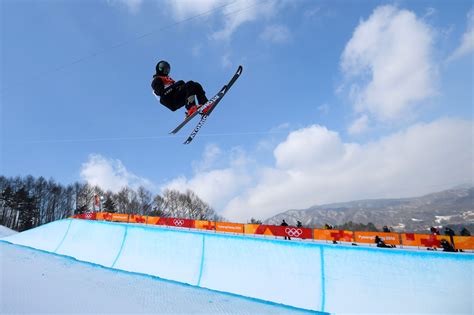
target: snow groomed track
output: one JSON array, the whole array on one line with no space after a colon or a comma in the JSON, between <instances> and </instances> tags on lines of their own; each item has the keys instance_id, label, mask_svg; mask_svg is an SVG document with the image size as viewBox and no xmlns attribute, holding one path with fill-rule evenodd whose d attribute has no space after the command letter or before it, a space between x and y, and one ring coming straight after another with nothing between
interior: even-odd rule
<instances>
[{"instance_id":1,"label":"snow groomed track","mask_svg":"<svg viewBox=\"0 0 474 315\"><path fill-rule=\"evenodd\" d=\"M422 312L471 314L473 310L474 255L467 254L350 247L239 236L179 230L158 227L85 220L65 219L1 239L4 241L66 256L111 268L155 276L164 279L185 283L196 286L311 310L334 313L405 312L417 313ZM457 295L452 295L454 289Z\"/></svg>"}]
</instances>

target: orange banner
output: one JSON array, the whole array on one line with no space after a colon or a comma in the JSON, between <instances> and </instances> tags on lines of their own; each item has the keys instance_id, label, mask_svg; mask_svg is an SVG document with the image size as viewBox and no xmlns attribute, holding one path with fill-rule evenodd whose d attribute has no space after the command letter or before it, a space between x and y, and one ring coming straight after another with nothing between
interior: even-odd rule
<instances>
[{"instance_id":1,"label":"orange banner","mask_svg":"<svg viewBox=\"0 0 474 315\"><path fill-rule=\"evenodd\" d=\"M121 222L128 222L129 216L128 214L121 214L116 213L112 214L112 221Z\"/></svg>"},{"instance_id":2,"label":"orange banner","mask_svg":"<svg viewBox=\"0 0 474 315\"><path fill-rule=\"evenodd\" d=\"M474 236L454 236L454 244L456 249L470 250L474 250Z\"/></svg>"},{"instance_id":3,"label":"orange banner","mask_svg":"<svg viewBox=\"0 0 474 315\"><path fill-rule=\"evenodd\" d=\"M247 234L255 234L256 231L260 225L261 224L244 224L244 233Z\"/></svg>"},{"instance_id":4,"label":"orange banner","mask_svg":"<svg viewBox=\"0 0 474 315\"><path fill-rule=\"evenodd\" d=\"M215 224L213 221L199 220L194 220L194 227L197 229L211 230L215 230Z\"/></svg>"},{"instance_id":5,"label":"orange banner","mask_svg":"<svg viewBox=\"0 0 474 315\"><path fill-rule=\"evenodd\" d=\"M131 214L129 217L129 223L137 223L146 224L147 220L147 216L135 215Z\"/></svg>"},{"instance_id":6,"label":"orange banner","mask_svg":"<svg viewBox=\"0 0 474 315\"><path fill-rule=\"evenodd\" d=\"M215 223L216 229L216 231L222 232L237 233L244 233L244 224L231 223L225 222L217 222Z\"/></svg>"},{"instance_id":7,"label":"orange banner","mask_svg":"<svg viewBox=\"0 0 474 315\"><path fill-rule=\"evenodd\" d=\"M401 234L402 240L402 244L406 246L428 247L431 248L441 248L440 240L445 239L449 242L451 242L450 237L446 236L427 234L425 234L403 233L405 234Z\"/></svg>"},{"instance_id":8,"label":"orange banner","mask_svg":"<svg viewBox=\"0 0 474 315\"><path fill-rule=\"evenodd\" d=\"M97 213L96 219L99 220L112 221L113 215L113 213L101 212L103 213Z\"/></svg>"},{"instance_id":9,"label":"orange banner","mask_svg":"<svg viewBox=\"0 0 474 315\"><path fill-rule=\"evenodd\" d=\"M386 244L396 245L400 245L399 233L395 233L373 232L354 232L354 238L355 242L360 243L361 243L375 244L375 237L377 236L383 240Z\"/></svg>"},{"instance_id":10,"label":"orange banner","mask_svg":"<svg viewBox=\"0 0 474 315\"><path fill-rule=\"evenodd\" d=\"M147 222L147 224L152 225L157 225L160 219L160 217L157 217L149 216Z\"/></svg>"},{"instance_id":11,"label":"orange banner","mask_svg":"<svg viewBox=\"0 0 474 315\"><path fill-rule=\"evenodd\" d=\"M352 231L340 230L324 230L314 229L313 234L314 239L319 240L333 241L337 241L354 242L353 233Z\"/></svg>"}]
</instances>

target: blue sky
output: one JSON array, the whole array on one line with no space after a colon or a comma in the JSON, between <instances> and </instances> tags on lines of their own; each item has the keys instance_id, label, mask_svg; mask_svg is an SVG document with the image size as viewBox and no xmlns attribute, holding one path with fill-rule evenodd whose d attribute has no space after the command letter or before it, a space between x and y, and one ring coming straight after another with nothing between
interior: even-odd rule
<instances>
[{"instance_id":1,"label":"blue sky","mask_svg":"<svg viewBox=\"0 0 474 315\"><path fill-rule=\"evenodd\" d=\"M474 11L471 1L296 1L246 0L158 1L146 0L48 1L2 0L1 5L1 133L0 174L7 176L27 175L51 177L64 184L80 180L116 191L125 184L135 188L142 184L156 194L167 188L191 189L227 218L244 221L250 217L265 218L284 210L303 208L318 204L358 199L413 196L473 182L473 91ZM191 145L182 145L194 123L173 136L167 134L184 118L184 110L172 112L159 104L152 94L150 84L156 62L161 59L169 60L173 79L200 81L210 98L229 79L239 64L245 68L242 76L212 115Z\"/></svg>"}]
</instances>

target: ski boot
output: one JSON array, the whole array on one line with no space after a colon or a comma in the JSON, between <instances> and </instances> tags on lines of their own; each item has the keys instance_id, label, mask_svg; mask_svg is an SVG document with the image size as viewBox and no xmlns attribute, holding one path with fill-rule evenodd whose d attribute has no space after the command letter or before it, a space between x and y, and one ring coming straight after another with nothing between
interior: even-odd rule
<instances>
[{"instance_id":1,"label":"ski boot","mask_svg":"<svg viewBox=\"0 0 474 315\"><path fill-rule=\"evenodd\" d=\"M192 105L188 110L187 108L186 114L186 118L193 114L198 110L198 106L196 105Z\"/></svg>"}]
</instances>

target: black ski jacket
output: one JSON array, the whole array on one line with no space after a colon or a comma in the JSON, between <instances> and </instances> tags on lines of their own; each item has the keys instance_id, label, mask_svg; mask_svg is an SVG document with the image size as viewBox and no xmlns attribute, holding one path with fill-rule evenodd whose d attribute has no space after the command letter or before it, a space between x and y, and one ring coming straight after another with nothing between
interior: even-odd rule
<instances>
[{"instance_id":1,"label":"black ski jacket","mask_svg":"<svg viewBox=\"0 0 474 315\"><path fill-rule=\"evenodd\" d=\"M171 77L154 75L151 84L153 90L155 95L160 97L160 103L173 111L179 108L181 104L176 104L177 99L177 95L180 89L184 84L182 80L175 82Z\"/></svg>"}]
</instances>

